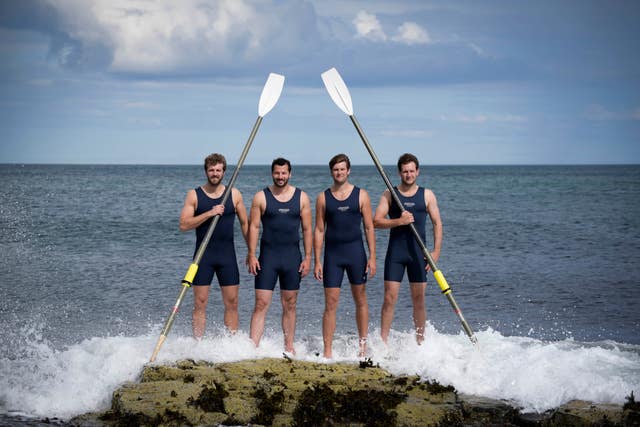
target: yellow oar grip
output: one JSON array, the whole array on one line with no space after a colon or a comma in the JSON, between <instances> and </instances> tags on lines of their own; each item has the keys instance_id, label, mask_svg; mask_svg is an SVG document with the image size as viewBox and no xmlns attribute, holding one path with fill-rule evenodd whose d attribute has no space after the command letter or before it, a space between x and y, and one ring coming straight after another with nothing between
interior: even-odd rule
<instances>
[{"instance_id":1,"label":"yellow oar grip","mask_svg":"<svg viewBox=\"0 0 640 427\"><path fill-rule=\"evenodd\" d=\"M439 285L441 289L443 294L447 294L447 293L451 292L451 290L446 280L440 270L438 270L434 272L434 276Z\"/></svg>"},{"instance_id":2,"label":"yellow oar grip","mask_svg":"<svg viewBox=\"0 0 640 427\"><path fill-rule=\"evenodd\" d=\"M198 264L192 263L189 267L182 281L183 286L189 286L189 288L192 284L198 269Z\"/></svg>"}]
</instances>

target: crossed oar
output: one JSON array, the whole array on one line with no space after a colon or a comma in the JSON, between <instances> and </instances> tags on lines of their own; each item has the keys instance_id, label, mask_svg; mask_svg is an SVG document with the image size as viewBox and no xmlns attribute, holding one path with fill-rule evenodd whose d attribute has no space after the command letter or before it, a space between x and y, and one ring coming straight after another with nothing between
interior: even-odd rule
<instances>
[{"instance_id":1,"label":"crossed oar","mask_svg":"<svg viewBox=\"0 0 640 427\"><path fill-rule=\"evenodd\" d=\"M258 111L258 117L255 123L235 169L229 182L223 194L221 204L224 206L228 198L234 185L239 171L242 166L264 116L274 107L278 100L282 91L285 78L281 75L271 73L268 78L262 91L259 102ZM202 242L198 248L197 252L182 281L182 289L172 310L166 321L149 362L152 362L155 360L173 324L176 315L184 297L187 291L190 287L199 267L199 265L208 244L220 218L218 214L213 219Z\"/></svg>"},{"instance_id":2,"label":"crossed oar","mask_svg":"<svg viewBox=\"0 0 640 427\"><path fill-rule=\"evenodd\" d=\"M354 115L350 93L346 85L338 72L334 67L321 74L322 79L331 98L338 107L349 116L387 187L394 201L402 212L405 210L389 179ZM448 299L454 311L460 319L463 329L473 344L477 344L477 340L465 319L452 294L451 290L442 273L437 267L415 226L412 222L409 226L427 261L443 293Z\"/></svg>"}]
</instances>

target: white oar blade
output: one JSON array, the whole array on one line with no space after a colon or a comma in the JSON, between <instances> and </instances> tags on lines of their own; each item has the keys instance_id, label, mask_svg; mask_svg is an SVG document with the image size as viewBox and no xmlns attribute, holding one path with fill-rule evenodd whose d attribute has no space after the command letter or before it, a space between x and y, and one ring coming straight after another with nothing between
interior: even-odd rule
<instances>
[{"instance_id":1,"label":"white oar blade","mask_svg":"<svg viewBox=\"0 0 640 427\"><path fill-rule=\"evenodd\" d=\"M338 107L349 116L353 116L353 108L349 90L338 72L335 68L332 68L321 74L322 79L331 98Z\"/></svg>"},{"instance_id":2,"label":"white oar blade","mask_svg":"<svg viewBox=\"0 0 640 427\"><path fill-rule=\"evenodd\" d=\"M275 105L279 99L283 88L285 77L282 75L270 73L260 96L258 112L260 117L264 117Z\"/></svg>"}]
</instances>

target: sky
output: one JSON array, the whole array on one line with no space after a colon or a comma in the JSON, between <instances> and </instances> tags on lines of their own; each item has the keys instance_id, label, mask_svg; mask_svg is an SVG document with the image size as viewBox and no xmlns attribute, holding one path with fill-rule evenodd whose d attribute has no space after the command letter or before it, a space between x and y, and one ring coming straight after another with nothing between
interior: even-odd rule
<instances>
[{"instance_id":1,"label":"sky","mask_svg":"<svg viewBox=\"0 0 640 427\"><path fill-rule=\"evenodd\" d=\"M285 75L284 89L277 105L265 116L245 164L269 164L274 157L285 156L295 164L326 164L335 153L346 152L354 164L371 164L371 159L348 117L330 100L319 74L335 66L349 88L356 117L382 164L394 164L401 153L414 152L423 164L445 165L488 164L638 164L640 155L640 2L619 0L461 1L397 0L379 1L321 0L0 0L0 163L125 164L199 164L209 152L222 152L232 165L238 159L257 117L258 101L269 72Z\"/></svg>"}]
</instances>

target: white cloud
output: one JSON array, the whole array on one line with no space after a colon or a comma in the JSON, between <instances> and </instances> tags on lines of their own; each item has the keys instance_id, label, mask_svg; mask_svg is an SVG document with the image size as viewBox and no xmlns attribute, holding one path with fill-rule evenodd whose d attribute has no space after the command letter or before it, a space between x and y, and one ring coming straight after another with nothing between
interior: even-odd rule
<instances>
[{"instance_id":1,"label":"white cloud","mask_svg":"<svg viewBox=\"0 0 640 427\"><path fill-rule=\"evenodd\" d=\"M386 41L387 37L383 30L379 21L374 14L370 14L363 10L360 10L353 21L356 28L357 36L363 38L373 41Z\"/></svg>"},{"instance_id":2,"label":"white cloud","mask_svg":"<svg viewBox=\"0 0 640 427\"><path fill-rule=\"evenodd\" d=\"M432 42L426 29L414 22L407 21L401 24L397 29L396 35L390 38L386 34L383 29L381 24L376 15L360 10L352 21L356 29L356 37L365 39L375 42L385 42L389 40L395 42L409 45L420 44L426 44Z\"/></svg>"},{"instance_id":3,"label":"white cloud","mask_svg":"<svg viewBox=\"0 0 640 427\"><path fill-rule=\"evenodd\" d=\"M93 47L101 45L108 56L107 66L110 71L130 73L157 73L224 67L231 69L284 57L294 57L308 49L308 45L315 43L316 31L315 16L308 11L313 7L296 1L208 0L158 0L154 1L138 0L67 0L63 2L49 0L64 19L64 32L70 36L72 43L66 42L56 52L62 65L73 65L77 58L94 51Z\"/></svg>"},{"instance_id":4,"label":"white cloud","mask_svg":"<svg viewBox=\"0 0 640 427\"><path fill-rule=\"evenodd\" d=\"M392 40L400 42L410 45L417 44L428 44L431 40L426 30L422 27L416 23L412 22L406 22L398 27L397 35Z\"/></svg>"}]
</instances>

